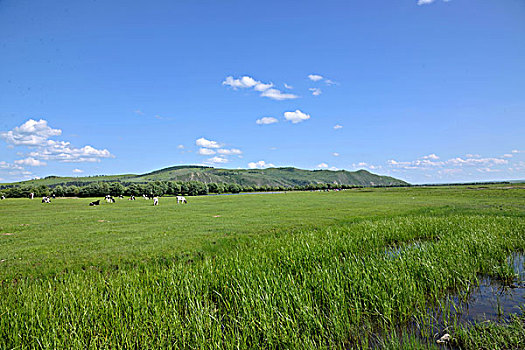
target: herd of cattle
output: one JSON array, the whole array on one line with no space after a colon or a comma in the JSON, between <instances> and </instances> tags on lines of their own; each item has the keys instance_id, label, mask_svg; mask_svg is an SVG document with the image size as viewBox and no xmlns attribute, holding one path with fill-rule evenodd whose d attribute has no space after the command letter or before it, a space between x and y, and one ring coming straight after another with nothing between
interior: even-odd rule
<instances>
[{"instance_id":1,"label":"herd of cattle","mask_svg":"<svg viewBox=\"0 0 525 350\"><path fill-rule=\"evenodd\" d=\"M55 199L55 195L52 195L52 197L46 196L42 196L42 203L51 203L51 198ZM104 200L108 203L114 203L116 202L114 197L110 195L106 195ZM177 204L181 203L183 204L187 203L186 197L180 196L176 196L177 200ZM153 205L156 206L159 204L159 198L156 196L151 197L153 200ZM100 200L89 202L89 206L96 206L100 205ZM143 197L146 201L150 199L150 197L144 194L143 193ZM34 200L34 193L30 193L29 198ZM128 200L135 200L135 196L132 194ZM1 195L1 200L5 199L5 195ZM117 196L121 199L125 198L121 195Z\"/></svg>"}]
</instances>

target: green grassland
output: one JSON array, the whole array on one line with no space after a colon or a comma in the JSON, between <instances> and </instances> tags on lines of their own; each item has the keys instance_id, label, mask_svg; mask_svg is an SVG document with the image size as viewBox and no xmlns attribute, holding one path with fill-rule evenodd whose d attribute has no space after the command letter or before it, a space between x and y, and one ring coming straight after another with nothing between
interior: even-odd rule
<instances>
[{"instance_id":1,"label":"green grassland","mask_svg":"<svg viewBox=\"0 0 525 350\"><path fill-rule=\"evenodd\" d=\"M402 349L401 342L417 349L434 343L428 310L437 306L447 294L468 290L485 274L509 283L516 280L507 257L525 249L525 189L518 185L508 186L357 189L337 192L302 192L190 197L188 205L177 205L174 198L163 197L156 208L148 200L129 201L122 199L113 204L103 203L98 207L87 206L91 199L59 198L46 205L27 199L5 199L0 204L0 348L344 348L377 346ZM525 343L524 319L509 325L494 326L504 340L488 344L488 348L522 348ZM484 348L480 340L487 332L457 327L454 343L463 348ZM422 327L420 338L382 337L415 322ZM390 249L401 249L402 254L387 254Z\"/></svg>"},{"instance_id":2,"label":"green grassland","mask_svg":"<svg viewBox=\"0 0 525 350\"><path fill-rule=\"evenodd\" d=\"M132 174L118 175L109 175L86 177L65 177L51 176L41 179L27 180L16 184L26 186L31 185L35 186L42 185L51 186L69 184L86 184L99 181L130 183L145 183L153 181L197 181L205 183L233 183L245 186L270 186L274 187L281 186L286 187L301 186L320 183L333 183L360 186L379 186L408 185L403 181L390 177L373 174L365 170L351 172L343 170L336 171L326 170L304 170L291 167L283 168L251 169L224 169L192 165L188 166L175 166L154 171L149 173L137 175Z\"/></svg>"}]
</instances>

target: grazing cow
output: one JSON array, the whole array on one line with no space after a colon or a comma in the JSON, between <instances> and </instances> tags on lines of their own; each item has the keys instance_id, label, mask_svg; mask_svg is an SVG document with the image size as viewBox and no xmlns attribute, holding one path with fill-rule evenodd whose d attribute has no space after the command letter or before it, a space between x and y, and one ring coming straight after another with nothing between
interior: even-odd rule
<instances>
[{"instance_id":1,"label":"grazing cow","mask_svg":"<svg viewBox=\"0 0 525 350\"><path fill-rule=\"evenodd\" d=\"M158 205L158 197L154 197L153 200L153 204L154 206Z\"/></svg>"},{"instance_id":2,"label":"grazing cow","mask_svg":"<svg viewBox=\"0 0 525 350\"><path fill-rule=\"evenodd\" d=\"M45 196L43 197L42 198L42 203L51 203L50 200L50 198L46 196Z\"/></svg>"},{"instance_id":3,"label":"grazing cow","mask_svg":"<svg viewBox=\"0 0 525 350\"><path fill-rule=\"evenodd\" d=\"M98 201L94 201L89 204L91 206L96 206L100 205L100 200L96 200Z\"/></svg>"},{"instance_id":4,"label":"grazing cow","mask_svg":"<svg viewBox=\"0 0 525 350\"><path fill-rule=\"evenodd\" d=\"M4 200L6 198L3 194L1 197L1 200Z\"/></svg>"},{"instance_id":5,"label":"grazing cow","mask_svg":"<svg viewBox=\"0 0 525 350\"><path fill-rule=\"evenodd\" d=\"M185 197L181 196L177 196L177 204L182 203L186 203L187 205L187 201Z\"/></svg>"},{"instance_id":6,"label":"grazing cow","mask_svg":"<svg viewBox=\"0 0 525 350\"><path fill-rule=\"evenodd\" d=\"M106 195L105 199L107 203L115 203L115 199L110 195Z\"/></svg>"},{"instance_id":7,"label":"grazing cow","mask_svg":"<svg viewBox=\"0 0 525 350\"><path fill-rule=\"evenodd\" d=\"M124 198L123 195L119 195L119 199L123 199Z\"/></svg>"},{"instance_id":8,"label":"grazing cow","mask_svg":"<svg viewBox=\"0 0 525 350\"><path fill-rule=\"evenodd\" d=\"M132 194L128 200L135 200L135 196L133 195Z\"/></svg>"}]
</instances>

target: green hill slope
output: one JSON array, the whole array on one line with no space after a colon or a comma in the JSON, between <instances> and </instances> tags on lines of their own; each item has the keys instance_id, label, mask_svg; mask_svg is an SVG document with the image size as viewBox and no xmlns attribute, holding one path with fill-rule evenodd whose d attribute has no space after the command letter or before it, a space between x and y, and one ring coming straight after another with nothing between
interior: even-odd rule
<instances>
[{"instance_id":1,"label":"green hill slope","mask_svg":"<svg viewBox=\"0 0 525 350\"><path fill-rule=\"evenodd\" d=\"M333 171L329 170L304 170L291 167L281 168L253 169L223 169L199 166L175 166L140 175L133 174L86 177L64 177L50 176L46 178L2 185L45 185L49 186L74 184L79 185L84 185L94 182L102 181L111 182L121 182L125 184L138 183L145 183L153 181L197 181L207 183L234 183L244 186L282 186L286 187L322 183L330 183L361 186L392 186L409 185L404 181L386 176L375 175L365 170L352 172L344 170Z\"/></svg>"}]
</instances>

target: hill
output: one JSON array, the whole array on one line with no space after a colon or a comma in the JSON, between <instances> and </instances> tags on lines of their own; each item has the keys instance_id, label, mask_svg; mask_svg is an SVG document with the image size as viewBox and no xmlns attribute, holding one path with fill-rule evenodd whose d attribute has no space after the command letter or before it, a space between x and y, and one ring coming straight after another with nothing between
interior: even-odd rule
<instances>
[{"instance_id":1,"label":"hill","mask_svg":"<svg viewBox=\"0 0 525 350\"><path fill-rule=\"evenodd\" d=\"M409 184L404 181L386 176L377 175L364 170L360 170L353 172L342 170L335 171L329 170L304 170L291 167L256 169L223 169L210 167L189 165L191 166L174 166L139 175L132 174L118 175L107 175L84 177L67 177L49 176L45 178L1 185L45 185L49 186L62 185L84 185L94 182L120 182L124 184L145 183L156 181L197 181L207 183L234 183L244 186L277 186L290 187L321 183L329 183L359 186L403 186Z\"/></svg>"}]
</instances>

